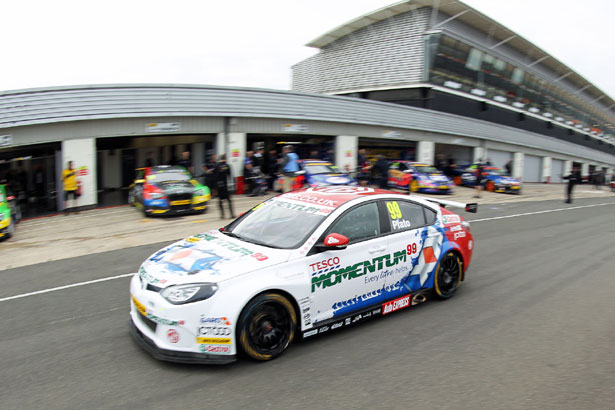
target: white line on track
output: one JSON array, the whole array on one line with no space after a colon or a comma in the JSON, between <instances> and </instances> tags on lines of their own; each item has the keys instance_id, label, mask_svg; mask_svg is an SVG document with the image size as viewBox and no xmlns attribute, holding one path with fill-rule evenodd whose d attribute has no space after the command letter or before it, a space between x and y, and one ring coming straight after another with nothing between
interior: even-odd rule
<instances>
[{"instance_id":1,"label":"white line on track","mask_svg":"<svg viewBox=\"0 0 615 410\"><path fill-rule=\"evenodd\" d=\"M117 279L128 277L134 275L134 273L130 273L104 278L57 287L13 296L2 298L0 298L0 302L23 298L36 295L57 291L70 288L82 286ZM494 220L512 218L523 216L533 215L546 213L563 211L586 208L603 206L608 205L615 205L614 201L609 203L605 203L590 205L579 206L564 208L532 212L511 215L494 217L474 220L469 220L471 223Z\"/></svg>"},{"instance_id":2,"label":"white line on track","mask_svg":"<svg viewBox=\"0 0 615 410\"><path fill-rule=\"evenodd\" d=\"M122 278L128 277L134 275L134 273L125 274L109 277L83 282L76 283L58 287L38 291L2 298L0 298L0 302L17 299L52 292L75 287L83 286L91 284Z\"/></svg>"},{"instance_id":3,"label":"white line on track","mask_svg":"<svg viewBox=\"0 0 615 410\"><path fill-rule=\"evenodd\" d=\"M511 215L502 216L487 218L472 220L467 220L467 222L473 223L478 222L495 220L502 219L513 218L523 216L533 215L540 214L578 209L594 207L609 205L615 205L614 201L609 203L605 203L589 205L580 206L547 210L524 213Z\"/></svg>"}]
</instances>

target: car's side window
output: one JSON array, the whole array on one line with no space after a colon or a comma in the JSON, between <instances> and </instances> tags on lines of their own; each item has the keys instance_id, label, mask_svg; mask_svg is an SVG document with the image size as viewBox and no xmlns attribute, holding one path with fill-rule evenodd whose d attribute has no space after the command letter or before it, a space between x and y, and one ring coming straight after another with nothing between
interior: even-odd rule
<instances>
[{"instance_id":1,"label":"car's side window","mask_svg":"<svg viewBox=\"0 0 615 410\"><path fill-rule=\"evenodd\" d=\"M437 215L437 213L431 209L425 207L424 209L425 211L426 223L427 225L431 225L435 223Z\"/></svg>"},{"instance_id":2,"label":"car's side window","mask_svg":"<svg viewBox=\"0 0 615 410\"><path fill-rule=\"evenodd\" d=\"M376 202L371 202L352 209L343 215L340 219L335 222L328 232L331 233L335 232L343 235L349 238L350 243L352 243L380 235L381 231L380 221L377 204Z\"/></svg>"},{"instance_id":3,"label":"car's side window","mask_svg":"<svg viewBox=\"0 0 615 410\"><path fill-rule=\"evenodd\" d=\"M391 232L397 232L424 226L426 222L422 205L407 201L387 200L385 203L388 217L390 224Z\"/></svg>"}]
</instances>

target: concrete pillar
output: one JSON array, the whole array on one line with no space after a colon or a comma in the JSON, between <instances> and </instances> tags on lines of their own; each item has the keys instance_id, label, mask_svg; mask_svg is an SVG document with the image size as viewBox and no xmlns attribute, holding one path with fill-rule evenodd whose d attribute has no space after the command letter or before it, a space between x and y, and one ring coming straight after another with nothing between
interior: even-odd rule
<instances>
[{"instance_id":1,"label":"concrete pillar","mask_svg":"<svg viewBox=\"0 0 615 410\"><path fill-rule=\"evenodd\" d=\"M226 153L226 143L225 134L223 133L218 133L216 136L215 146L214 148L214 152L219 156Z\"/></svg>"},{"instance_id":2,"label":"concrete pillar","mask_svg":"<svg viewBox=\"0 0 615 410\"><path fill-rule=\"evenodd\" d=\"M519 152L517 152L513 154L513 177L522 180L523 178L524 158L524 154Z\"/></svg>"},{"instance_id":3,"label":"concrete pillar","mask_svg":"<svg viewBox=\"0 0 615 410\"><path fill-rule=\"evenodd\" d=\"M62 166L64 170L67 166L68 161L73 161L74 168L77 170L77 178L81 185L81 195L77 201L77 206L93 206L97 204L96 151L96 145L95 138L88 138L86 139L79 139L67 140L62 142ZM63 192L62 188L59 192Z\"/></svg>"},{"instance_id":4,"label":"concrete pillar","mask_svg":"<svg viewBox=\"0 0 615 410\"><path fill-rule=\"evenodd\" d=\"M435 154L435 143L432 141L419 141L417 145L417 152L416 159L417 161L432 165L434 164Z\"/></svg>"},{"instance_id":5,"label":"concrete pillar","mask_svg":"<svg viewBox=\"0 0 615 410\"><path fill-rule=\"evenodd\" d=\"M103 189L108 189L121 188L122 181L121 180L121 150L106 150L102 152L102 179Z\"/></svg>"},{"instance_id":6,"label":"concrete pillar","mask_svg":"<svg viewBox=\"0 0 615 410\"><path fill-rule=\"evenodd\" d=\"M191 155L193 170L193 176L198 176L202 174L201 167L204 163L205 151L205 143L193 143L192 146L192 155Z\"/></svg>"},{"instance_id":7,"label":"concrete pillar","mask_svg":"<svg viewBox=\"0 0 615 410\"><path fill-rule=\"evenodd\" d=\"M247 142L246 133L230 132L232 133L228 133L228 143L227 162L230 166L233 177L243 176L243 166L246 153L246 144Z\"/></svg>"},{"instance_id":8,"label":"concrete pillar","mask_svg":"<svg viewBox=\"0 0 615 410\"><path fill-rule=\"evenodd\" d=\"M167 165L170 163L171 155L171 146L163 146L162 156L161 161L158 165Z\"/></svg>"},{"instance_id":9,"label":"concrete pillar","mask_svg":"<svg viewBox=\"0 0 615 410\"><path fill-rule=\"evenodd\" d=\"M484 155L486 150L482 147L474 147L473 150L473 163L478 163L483 161Z\"/></svg>"},{"instance_id":10,"label":"concrete pillar","mask_svg":"<svg viewBox=\"0 0 615 410\"><path fill-rule=\"evenodd\" d=\"M582 163L581 166L581 176L584 177L589 176L589 163Z\"/></svg>"},{"instance_id":11,"label":"concrete pillar","mask_svg":"<svg viewBox=\"0 0 615 410\"><path fill-rule=\"evenodd\" d=\"M357 165L358 137L354 136L337 136L335 140L335 164L342 172L351 173L355 172Z\"/></svg>"},{"instance_id":12,"label":"concrete pillar","mask_svg":"<svg viewBox=\"0 0 615 410\"><path fill-rule=\"evenodd\" d=\"M566 176L570 174L572 170L572 167L573 161L569 160L565 160L564 163L563 176Z\"/></svg>"},{"instance_id":13,"label":"concrete pillar","mask_svg":"<svg viewBox=\"0 0 615 410\"><path fill-rule=\"evenodd\" d=\"M542 160L542 177L541 181L544 182L549 183L551 182L552 170L552 158L550 157L543 157Z\"/></svg>"}]
</instances>

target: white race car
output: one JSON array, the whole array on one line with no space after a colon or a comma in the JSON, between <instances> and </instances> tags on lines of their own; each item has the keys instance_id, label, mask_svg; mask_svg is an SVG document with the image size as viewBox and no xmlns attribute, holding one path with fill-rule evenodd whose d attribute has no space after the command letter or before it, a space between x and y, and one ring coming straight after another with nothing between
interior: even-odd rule
<instances>
[{"instance_id":1,"label":"white race car","mask_svg":"<svg viewBox=\"0 0 615 410\"><path fill-rule=\"evenodd\" d=\"M330 186L294 191L274 197L256 206L225 227L190 237L159 250L144 262L130 284L132 334L140 345L158 359L179 362L204 363L225 363L234 361L241 352L256 360L269 360L282 354L292 341L327 332L424 302L432 295L443 300L453 296L464 277L472 256L473 240L468 224L457 215L437 204L464 205L442 200L432 200L364 187ZM471 203L465 210L476 211Z\"/></svg>"}]
</instances>

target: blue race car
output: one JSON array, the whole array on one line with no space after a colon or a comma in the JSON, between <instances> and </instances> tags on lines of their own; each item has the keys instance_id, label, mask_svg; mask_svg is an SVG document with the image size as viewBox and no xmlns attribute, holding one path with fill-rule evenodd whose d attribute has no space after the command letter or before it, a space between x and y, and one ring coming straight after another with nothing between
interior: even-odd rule
<instances>
[{"instance_id":1,"label":"blue race car","mask_svg":"<svg viewBox=\"0 0 615 410\"><path fill-rule=\"evenodd\" d=\"M389 169L389 173L388 184L391 188L408 189L408 183L410 192L439 193L444 193L448 194L452 193L454 185L452 180L434 167L423 163L406 161L397 161L392 163Z\"/></svg>"},{"instance_id":2,"label":"blue race car","mask_svg":"<svg viewBox=\"0 0 615 410\"><path fill-rule=\"evenodd\" d=\"M340 172L334 165L327 161L306 159L298 161L301 170L306 172L302 176L307 184L311 187L330 185L346 185L355 186L358 184L356 180L348 175Z\"/></svg>"},{"instance_id":3,"label":"blue race car","mask_svg":"<svg viewBox=\"0 0 615 410\"><path fill-rule=\"evenodd\" d=\"M481 184L486 191L495 192L521 194L522 187L522 183L517 179L507 175L502 169L492 166L484 166L483 171ZM472 165L465 167L461 175L461 184L465 186L476 187L476 174L477 164L472 164Z\"/></svg>"}]
</instances>

